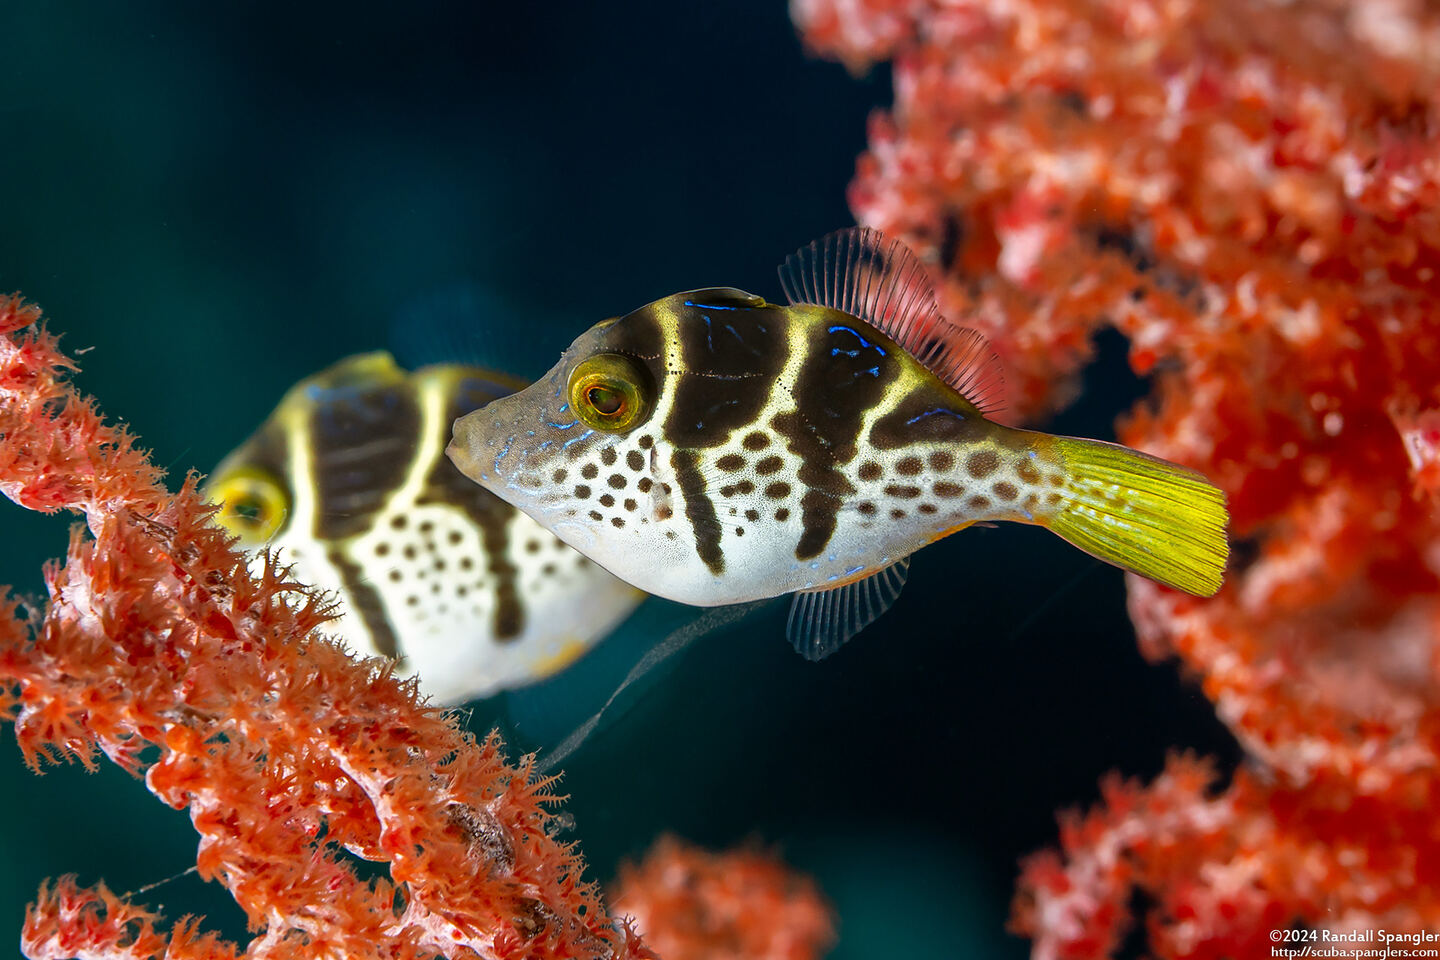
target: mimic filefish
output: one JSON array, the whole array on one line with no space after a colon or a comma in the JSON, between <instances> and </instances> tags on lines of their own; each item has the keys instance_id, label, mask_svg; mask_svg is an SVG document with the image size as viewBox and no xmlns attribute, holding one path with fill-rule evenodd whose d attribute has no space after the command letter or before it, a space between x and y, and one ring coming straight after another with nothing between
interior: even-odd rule
<instances>
[{"instance_id":1,"label":"mimic filefish","mask_svg":"<svg viewBox=\"0 0 1440 960\"><path fill-rule=\"evenodd\" d=\"M583 557L523 513L464 478L442 454L453 420L524 386L523 382L470 366L433 364L407 375L386 352L352 356L293 386L259 429L219 465L204 490L220 508L216 519L248 548L270 547L300 580L331 592L340 600L342 616L329 626L362 654L394 657L403 673L418 673L424 691L444 703L459 702L538 680L564 667L601 638L639 603L642 594Z\"/></svg>"},{"instance_id":2,"label":"mimic filefish","mask_svg":"<svg viewBox=\"0 0 1440 960\"><path fill-rule=\"evenodd\" d=\"M730 604L794 592L787 634L809 658L823 657L880 615L898 595L914 550L978 522L1004 520L1043 525L1099 559L1196 595L1218 590L1228 551L1224 494L1193 470L1112 444L1010 428L989 420L1001 387L997 360L979 332L952 326L940 316L924 267L902 244L865 229L850 229L800 249L780 268L787 306L730 287L678 293L592 328L575 341L552 370L535 384L458 420L448 453L466 475L511 502L601 565L650 593L696 605Z\"/></svg>"}]
</instances>

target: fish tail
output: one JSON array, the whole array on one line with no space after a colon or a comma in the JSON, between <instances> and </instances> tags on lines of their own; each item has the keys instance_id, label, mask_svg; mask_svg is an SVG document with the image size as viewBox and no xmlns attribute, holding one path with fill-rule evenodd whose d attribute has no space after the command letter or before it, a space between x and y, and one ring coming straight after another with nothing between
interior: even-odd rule
<instances>
[{"instance_id":1,"label":"fish tail","mask_svg":"<svg viewBox=\"0 0 1440 960\"><path fill-rule=\"evenodd\" d=\"M1067 467L1061 502L1039 522L1094 557L1196 596L1212 596L1220 587L1228 554L1226 531L1228 516L1224 492L1193 470L1118 445L1082 439L1055 438L1055 447Z\"/></svg>"}]
</instances>

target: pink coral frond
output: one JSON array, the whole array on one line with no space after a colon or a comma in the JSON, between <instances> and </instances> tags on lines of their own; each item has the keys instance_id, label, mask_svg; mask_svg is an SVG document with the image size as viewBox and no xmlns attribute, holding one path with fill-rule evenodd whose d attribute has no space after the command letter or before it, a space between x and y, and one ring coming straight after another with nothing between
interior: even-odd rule
<instances>
[{"instance_id":1,"label":"pink coral frond","mask_svg":"<svg viewBox=\"0 0 1440 960\"><path fill-rule=\"evenodd\" d=\"M811 880L787 867L777 856L750 847L714 854L666 835L656 842L640 864L623 864L610 898L616 909L631 916L636 927L666 956L709 960L818 960L835 941L833 912Z\"/></svg>"},{"instance_id":2,"label":"pink coral frond","mask_svg":"<svg viewBox=\"0 0 1440 960\"><path fill-rule=\"evenodd\" d=\"M227 886L257 932L246 956L643 957L649 952L624 928L612 925L575 849L552 840L553 781L534 776L530 759L510 765L496 735L478 743L379 662L356 662L317 630L332 616L332 604L269 561L256 578L200 498L192 475L173 496L126 431L105 423L93 403L75 394L61 376L73 367L47 335L30 327L39 313L9 297L0 305L0 490L21 505L44 511L70 509L84 514L90 535L74 530L65 563L46 568L49 602L37 629L20 618L16 601L0 597L0 702L30 766L67 757L92 766L98 752L138 775L163 802L188 811L200 836L199 873ZM220 943L184 920L165 938L154 931L155 916L98 889L85 891L64 880L43 893L27 919L25 944L32 956L232 957L240 947ZM349 852L388 862L392 884L360 881L348 864Z\"/></svg>"},{"instance_id":3,"label":"pink coral frond","mask_svg":"<svg viewBox=\"0 0 1440 960\"><path fill-rule=\"evenodd\" d=\"M1063 820L1061 850L1028 861L1014 918L1041 957L1108 957L1136 927L1158 957L1264 956L1268 931L1295 921L1323 928L1440 926L1432 864L1440 860L1433 813L1440 794L1440 441L1440 8L1422 3L1089 0L796 0L792 8L810 47L853 65L894 58L895 107L874 119L849 197L858 222L904 238L934 271L943 314L988 335L1003 360L1020 414L1039 415L1067 401L1094 332L1108 326L1128 337L1132 369L1155 379L1155 393L1119 425L1123 442L1201 470L1226 490L1237 548L1221 594L1202 602L1130 577L1130 610L1147 657L1180 659L1247 750L1251 766L1219 789L1188 760L1173 760L1149 787L1110 783L1095 814ZM1150 904L1144 924L1129 916L1135 902Z\"/></svg>"}]
</instances>

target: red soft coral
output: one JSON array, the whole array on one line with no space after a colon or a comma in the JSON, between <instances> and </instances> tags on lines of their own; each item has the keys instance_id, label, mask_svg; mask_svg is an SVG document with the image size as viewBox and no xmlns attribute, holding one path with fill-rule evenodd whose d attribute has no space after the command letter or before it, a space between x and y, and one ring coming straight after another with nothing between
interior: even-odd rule
<instances>
[{"instance_id":1,"label":"red soft coral","mask_svg":"<svg viewBox=\"0 0 1440 960\"><path fill-rule=\"evenodd\" d=\"M672 960L815 960L834 943L834 926L830 911L812 880L794 872L774 856L750 848L714 854L664 836L638 865L624 865L610 894L614 909L633 916L636 926L661 953Z\"/></svg>"},{"instance_id":2,"label":"red soft coral","mask_svg":"<svg viewBox=\"0 0 1440 960\"><path fill-rule=\"evenodd\" d=\"M1199 601L1130 577L1130 608L1146 655L1182 658L1261 769L1210 797L1202 777L1180 760L1150 788L1112 788L1086 831L1067 830L1064 858L1034 860L1022 879L1017 923L1046 957L1108 954L1136 889L1150 902L1149 945L1160 956L1256 955L1272 924L1435 926L1440 920L1426 865L1440 860L1440 681L1440 520L1436 511L1435 417L1440 395L1440 9L1420 3L1114 0L795 0L792 8L811 48L855 65L894 57L896 106L876 118L849 197L860 222L905 238L934 269L945 314L988 333L1005 362L1018 415L1037 415L1065 401L1094 331L1107 324L1129 337L1131 367L1155 378L1155 395L1121 424L1124 442L1204 471L1228 492L1237 557L1217 598ZM1155 808L1224 819L1230 832L1171 828ZM1189 865L1190 875L1165 870L1171 857Z\"/></svg>"},{"instance_id":3,"label":"red soft coral","mask_svg":"<svg viewBox=\"0 0 1440 960\"><path fill-rule=\"evenodd\" d=\"M495 735L478 743L377 661L355 662L317 631L329 616L327 605L272 564L254 578L189 481L172 497L126 433L110 426L59 377L71 365L48 334L32 327L39 313L16 298L0 298L0 491L25 507L82 511L92 536L75 531L66 563L46 569L50 599L36 631L18 617L16 603L0 596L0 710L11 718L28 763L65 757L93 765L96 750L145 779L152 792L176 808L187 808L200 837L200 874L227 886L258 933L245 956L651 957L626 927L611 924L573 846L554 841L551 781L535 776L528 760L509 764ZM66 881L44 891L26 919L25 946L32 956L230 956L234 951L183 922L166 937L154 932L154 916L98 888L86 891ZM390 882L366 883L355 874L351 856L389 863Z\"/></svg>"}]
</instances>

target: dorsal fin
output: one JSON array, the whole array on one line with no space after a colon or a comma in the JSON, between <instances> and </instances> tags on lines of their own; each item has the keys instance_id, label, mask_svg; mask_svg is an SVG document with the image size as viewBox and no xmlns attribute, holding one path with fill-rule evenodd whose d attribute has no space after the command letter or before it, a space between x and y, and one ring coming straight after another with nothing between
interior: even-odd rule
<instances>
[{"instance_id":1,"label":"dorsal fin","mask_svg":"<svg viewBox=\"0 0 1440 960\"><path fill-rule=\"evenodd\" d=\"M933 288L923 264L904 244L870 228L857 227L836 231L794 252L779 269L782 286L790 303L829 306L869 322L911 353L914 358L986 414L1002 407L1003 381L1000 362L984 336L974 329L956 326L940 315Z\"/></svg>"}]
</instances>

